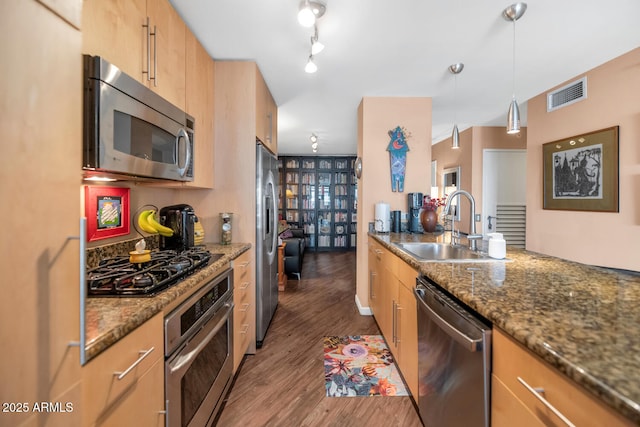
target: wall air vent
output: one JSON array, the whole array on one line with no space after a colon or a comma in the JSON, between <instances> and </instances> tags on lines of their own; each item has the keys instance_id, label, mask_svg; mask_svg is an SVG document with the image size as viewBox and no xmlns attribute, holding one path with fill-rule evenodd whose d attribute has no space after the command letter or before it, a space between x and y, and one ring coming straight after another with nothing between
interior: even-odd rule
<instances>
[{"instance_id":1,"label":"wall air vent","mask_svg":"<svg viewBox=\"0 0 640 427\"><path fill-rule=\"evenodd\" d=\"M587 98L587 82L586 76L578 80L547 94L547 111L550 112L557 109L577 102Z\"/></svg>"}]
</instances>

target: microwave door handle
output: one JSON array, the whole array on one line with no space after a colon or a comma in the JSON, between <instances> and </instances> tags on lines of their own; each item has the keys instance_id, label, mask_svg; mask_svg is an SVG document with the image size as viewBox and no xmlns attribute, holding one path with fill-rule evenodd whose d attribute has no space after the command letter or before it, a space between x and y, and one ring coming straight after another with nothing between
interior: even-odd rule
<instances>
[{"instance_id":1,"label":"microwave door handle","mask_svg":"<svg viewBox=\"0 0 640 427\"><path fill-rule=\"evenodd\" d=\"M185 176L189 164L191 160L191 146L189 136L187 132L182 128L178 132L176 139L176 157L178 165L178 169L180 176ZM186 146L185 152L186 152L184 167L180 167L180 160L179 156L180 152L179 147L179 143L182 138L184 139Z\"/></svg>"}]
</instances>

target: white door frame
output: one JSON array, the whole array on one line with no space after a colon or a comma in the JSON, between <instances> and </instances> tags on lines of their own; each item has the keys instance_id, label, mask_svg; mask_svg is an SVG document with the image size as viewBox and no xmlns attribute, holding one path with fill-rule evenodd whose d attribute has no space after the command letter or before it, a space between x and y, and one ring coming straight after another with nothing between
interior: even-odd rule
<instances>
[{"instance_id":1,"label":"white door frame","mask_svg":"<svg viewBox=\"0 0 640 427\"><path fill-rule=\"evenodd\" d=\"M527 149L483 149L483 155L482 208L482 230L483 234L495 232L495 220L492 221L492 229L488 229L488 216L496 217L495 211L498 195L491 190L495 187L494 180L498 179L498 170L501 168L494 168L490 167L493 159L488 158L497 153L516 153L525 155L525 166ZM523 203L526 198L526 167L520 169L525 179L524 189L522 189Z\"/></svg>"}]
</instances>

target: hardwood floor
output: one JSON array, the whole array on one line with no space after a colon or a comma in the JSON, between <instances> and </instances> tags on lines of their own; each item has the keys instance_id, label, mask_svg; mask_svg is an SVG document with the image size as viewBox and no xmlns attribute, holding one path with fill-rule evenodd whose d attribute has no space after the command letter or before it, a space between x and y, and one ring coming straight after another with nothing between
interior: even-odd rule
<instances>
[{"instance_id":1,"label":"hardwood floor","mask_svg":"<svg viewBox=\"0 0 640 427\"><path fill-rule=\"evenodd\" d=\"M355 253L315 253L307 252L305 256L301 280L289 279L286 290L279 293L279 304L261 349L255 355L246 357L217 423L219 427L290 426L391 426L415 427L422 426L411 397L354 397L332 398L324 396L323 337L335 335L381 334L372 316L360 316L355 303Z\"/></svg>"}]
</instances>

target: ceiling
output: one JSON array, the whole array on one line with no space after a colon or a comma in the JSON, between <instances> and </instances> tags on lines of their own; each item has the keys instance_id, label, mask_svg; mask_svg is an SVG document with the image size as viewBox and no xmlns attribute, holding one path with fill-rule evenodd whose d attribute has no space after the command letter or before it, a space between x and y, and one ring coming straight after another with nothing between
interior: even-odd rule
<instances>
[{"instance_id":1,"label":"ceiling","mask_svg":"<svg viewBox=\"0 0 640 427\"><path fill-rule=\"evenodd\" d=\"M319 39L326 48L314 58L319 70L313 75L303 71L309 55L312 30L297 23L299 0L169 0L213 58L256 61L278 105L278 151L280 155L312 155L309 136L315 132L319 143L318 155L357 154L357 108L362 98L370 96L399 97L432 97L432 142L436 143L450 136L455 116L460 131L471 126L505 126L507 110L514 90L513 67L513 23L502 18L502 11L512 2L500 0L321 0L326 6L326 14L317 21ZM516 54L515 93L526 126L526 100L622 54L640 46L640 0L530 0L525 14L515 25ZM458 61L466 65L456 81L447 68Z\"/></svg>"}]
</instances>

